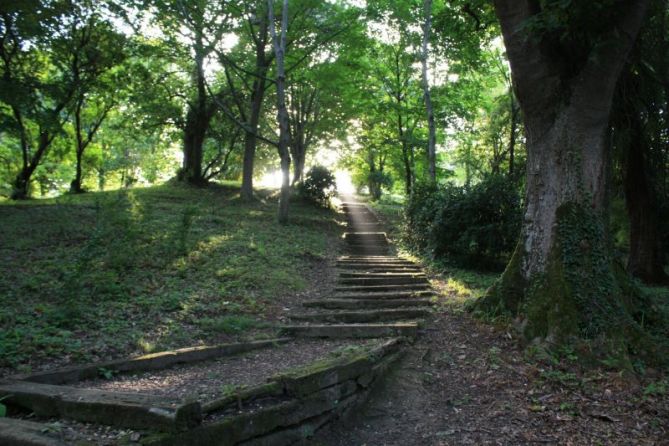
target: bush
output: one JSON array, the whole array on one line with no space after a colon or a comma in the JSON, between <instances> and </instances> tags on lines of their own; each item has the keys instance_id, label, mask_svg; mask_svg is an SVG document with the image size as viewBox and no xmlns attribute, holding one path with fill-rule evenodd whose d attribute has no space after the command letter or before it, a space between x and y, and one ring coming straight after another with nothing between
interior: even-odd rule
<instances>
[{"instance_id":1,"label":"bush","mask_svg":"<svg viewBox=\"0 0 669 446\"><path fill-rule=\"evenodd\" d=\"M405 208L404 235L405 242L413 249L427 253L433 257L449 260L461 266L488 269L503 266L510 257L518 238L522 214L519 194L515 184L503 177L491 176L476 185L469 187L421 185L416 187Z\"/></svg>"},{"instance_id":2,"label":"bush","mask_svg":"<svg viewBox=\"0 0 669 446\"><path fill-rule=\"evenodd\" d=\"M318 205L328 207L330 199L336 195L336 182L334 174L328 169L318 165L311 168L307 173L304 181L299 186L299 193L302 198Z\"/></svg>"}]
</instances>

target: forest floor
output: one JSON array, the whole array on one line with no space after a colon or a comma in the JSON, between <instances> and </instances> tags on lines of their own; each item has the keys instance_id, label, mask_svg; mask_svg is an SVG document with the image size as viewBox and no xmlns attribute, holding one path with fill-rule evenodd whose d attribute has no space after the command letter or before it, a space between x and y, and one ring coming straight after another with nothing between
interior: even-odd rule
<instances>
[{"instance_id":1,"label":"forest floor","mask_svg":"<svg viewBox=\"0 0 669 446\"><path fill-rule=\"evenodd\" d=\"M608 445L612 444L669 445L669 379L657 370L646 369L643 376L620 371L603 363L598 369L583 368L574 353L567 349L552 353L536 348L524 348L505 325L492 325L476 319L464 310L468 300L478 298L495 279L496 275L445 267L428 269L433 286L440 291L440 308L401 365L388 380L387 385L374 394L363 412L331 426L319 435L314 444L320 446L509 444ZM399 209L392 205L375 205L376 210L388 221L390 236L396 235ZM669 303L669 288L656 288L649 291Z\"/></svg>"},{"instance_id":2,"label":"forest floor","mask_svg":"<svg viewBox=\"0 0 669 446\"><path fill-rule=\"evenodd\" d=\"M247 205L238 199L238 185L218 186L202 189L167 185L121 191L67 195L53 199L0 204L0 375L43 370L70 364L109 360L187 346L272 337L275 326L291 308L297 308L302 300L319 297L334 279L333 263L343 226L338 213L296 202L291 205L291 223L283 226L276 224L277 202L272 190L259 191L259 201Z\"/></svg>"},{"instance_id":3,"label":"forest floor","mask_svg":"<svg viewBox=\"0 0 669 446\"><path fill-rule=\"evenodd\" d=\"M267 190L256 204L241 204L236 187L217 186L206 190L167 186L128 191L90 194L16 204L0 204L0 222L0 375L46 369L66 364L105 360L191 345L273 336L273 327L304 300L326 296L334 281L334 261L343 227L340 215L294 202L291 211L293 222L285 227L275 224L276 201ZM508 327L479 321L464 310L467 302L481 295L497 275L447 267L431 267L426 270L439 294L438 309L402 363L360 411L318 433L308 444L316 446L508 444L630 444L669 445L669 378L657 370L646 369L643 376L624 373L606 364L596 369L584 369L569 349L552 354L540 349L522 347ZM388 220L391 239L398 216L397 205L375 207ZM669 302L668 288L651 289L657 298Z\"/></svg>"}]
</instances>

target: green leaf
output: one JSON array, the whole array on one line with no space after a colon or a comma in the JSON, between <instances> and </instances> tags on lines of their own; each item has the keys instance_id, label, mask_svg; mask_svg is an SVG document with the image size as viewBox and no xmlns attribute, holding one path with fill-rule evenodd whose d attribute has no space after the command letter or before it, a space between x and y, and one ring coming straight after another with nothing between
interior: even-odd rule
<instances>
[{"instance_id":1,"label":"green leaf","mask_svg":"<svg viewBox=\"0 0 669 446\"><path fill-rule=\"evenodd\" d=\"M7 412L7 408L4 404L0 403L0 417L5 417Z\"/></svg>"}]
</instances>

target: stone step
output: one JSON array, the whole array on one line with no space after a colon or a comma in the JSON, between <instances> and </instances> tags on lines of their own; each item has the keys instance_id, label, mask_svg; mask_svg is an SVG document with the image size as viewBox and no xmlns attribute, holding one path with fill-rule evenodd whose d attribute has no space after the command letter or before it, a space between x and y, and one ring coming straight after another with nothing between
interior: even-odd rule
<instances>
[{"instance_id":1,"label":"stone step","mask_svg":"<svg viewBox=\"0 0 669 446\"><path fill-rule=\"evenodd\" d=\"M413 307L426 307L434 305L429 299L421 298L410 298L398 299L394 298L382 299L351 299L341 298L339 299L323 299L303 302L303 306L310 308L319 308L335 310L375 309L388 308Z\"/></svg>"},{"instance_id":2,"label":"stone step","mask_svg":"<svg viewBox=\"0 0 669 446\"><path fill-rule=\"evenodd\" d=\"M347 223L352 227L356 227L356 226L361 228L365 226L380 226L381 222L377 218L377 217L372 214L368 214L366 215L361 215L354 217L356 218L351 218L347 219ZM357 230L355 231L349 231L352 232L359 232L362 230Z\"/></svg>"},{"instance_id":3,"label":"stone step","mask_svg":"<svg viewBox=\"0 0 669 446\"><path fill-rule=\"evenodd\" d=\"M335 323L365 323L404 320L422 319L428 317L430 313L427 309L421 308L403 308L399 309L387 309L371 310L349 311L340 311L303 314L296 314L289 316L292 320L308 322Z\"/></svg>"},{"instance_id":4,"label":"stone step","mask_svg":"<svg viewBox=\"0 0 669 446\"><path fill-rule=\"evenodd\" d=\"M377 285L368 285L346 286L337 286L333 291L343 293L360 293L371 292L394 291L412 291L410 292L429 290L430 288L429 282L422 284L399 284Z\"/></svg>"},{"instance_id":5,"label":"stone step","mask_svg":"<svg viewBox=\"0 0 669 446\"><path fill-rule=\"evenodd\" d=\"M338 269L346 271L352 271L376 273L381 273L385 272L392 273L418 273L424 271L419 266L401 265L368 264L357 264L346 264L338 265Z\"/></svg>"},{"instance_id":6,"label":"stone step","mask_svg":"<svg viewBox=\"0 0 669 446\"><path fill-rule=\"evenodd\" d=\"M358 265L373 266L419 266L414 263L408 261L398 260L393 261L389 260L384 260L382 257L384 256L377 256L377 259L369 258L364 258L362 257L357 260L351 257L344 259L340 259L336 261L337 266L354 266Z\"/></svg>"},{"instance_id":7,"label":"stone step","mask_svg":"<svg viewBox=\"0 0 669 446\"><path fill-rule=\"evenodd\" d=\"M367 255L376 254L387 254L390 252L390 248L388 246L384 247L350 246L346 248L346 252L353 254L369 254Z\"/></svg>"},{"instance_id":8,"label":"stone step","mask_svg":"<svg viewBox=\"0 0 669 446\"><path fill-rule=\"evenodd\" d=\"M429 282L425 276L392 277L387 275L383 277L369 277L347 278L342 278L337 282L342 285L360 286L379 285L401 285L424 284L429 284Z\"/></svg>"},{"instance_id":9,"label":"stone step","mask_svg":"<svg viewBox=\"0 0 669 446\"><path fill-rule=\"evenodd\" d=\"M324 324L314 325L293 325L280 327L284 334L298 337L321 338L366 338L389 337L401 336L408 337L416 337L418 330L418 324L415 322L398 322L400 323L358 324L342 324L328 325Z\"/></svg>"},{"instance_id":10,"label":"stone step","mask_svg":"<svg viewBox=\"0 0 669 446\"><path fill-rule=\"evenodd\" d=\"M36 446L65 446L65 443L54 437L49 435L49 426L45 424L25 420L0 417L0 445L7 445Z\"/></svg>"},{"instance_id":11,"label":"stone step","mask_svg":"<svg viewBox=\"0 0 669 446\"><path fill-rule=\"evenodd\" d=\"M148 428L172 431L182 430L199 425L202 419L201 404L195 401L184 402L149 394L107 391L94 389L84 389L60 385L53 385L22 381L8 381L0 384L0 396L7 405L20 407L43 417L57 417L68 418L84 422L100 423L129 428Z\"/></svg>"},{"instance_id":12,"label":"stone step","mask_svg":"<svg viewBox=\"0 0 669 446\"><path fill-rule=\"evenodd\" d=\"M395 263L412 264L416 264L409 260L398 257L394 255L343 255L337 258L337 262L372 262L379 263L386 262Z\"/></svg>"},{"instance_id":13,"label":"stone step","mask_svg":"<svg viewBox=\"0 0 669 446\"><path fill-rule=\"evenodd\" d=\"M391 272L381 272L359 271L352 272L340 272L338 277L345 278L421 278L425 279L426 277L421 271L411 272L399 272L395 271Z\"/></svg>"},{"instance_id":14,"label":"stone step","mask_svg":"<svg viewBox=\"0 0 669 446\"><path fill-rule=\"evenodd\" d=\"M347 246L382 246L386 247L390 245L387 240L365 239L346 239L345 242Z\"/></svg>"},{"instance_id":15,"label":"stone step","mask_svg":"<svg viewBox=\"0 0 669 446\"><path fill-rule=\"evenodd\" d=\"M386 232L380 231L361 231L357 232L348 232L344 233L344 239L353 238L376 238L386 240L387 238Z\"/></svg>"},{"instance_id":16,"label":"stone step","mask_svg":"<svg viewBox=\"0 0 669 446\"><path fill-rule=\"evenodd\" d=\"M399 299L409 299L430 297L437 295L434 291L430 289L425 290L411 291L395 291L373 292L344 293L342 294L336 293L331 297L334 299L371 299L376 300Z\"/></svg>"}]
</instances>

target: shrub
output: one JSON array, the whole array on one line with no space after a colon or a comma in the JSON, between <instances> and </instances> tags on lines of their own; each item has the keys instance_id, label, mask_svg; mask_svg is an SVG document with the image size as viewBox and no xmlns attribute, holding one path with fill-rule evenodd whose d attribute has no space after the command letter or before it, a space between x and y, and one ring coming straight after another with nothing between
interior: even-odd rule
<instances>
[{"instance_id":1,"label":"shrub","mask_svg":"<svg viewBox=\"0 0 669 446\"><path fill-rule=\"evenodd\" d=\"M423 185L416 187L406 206L404 228L404 239L411 248L428 253L435 258L442 258L463 266L487 269L500 267L507 261L516 244L521 222L521 211L520 198L516 185L504 177L490 176L474 186L468 187Z\"/></svg>"},{"instance_id":2,"label":"shrub","mask_svg":"<svg viewBox=\"0 0 669 446\"><path fill-rule=\"evenodd\" d=\"M330 200L336 193L336 182L334 174L328 169L319 165L313 167L308 171L304 180L299 186L299 193L302 198L321 206L328 206Z\"/></svg>"}]
</instances>

